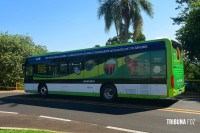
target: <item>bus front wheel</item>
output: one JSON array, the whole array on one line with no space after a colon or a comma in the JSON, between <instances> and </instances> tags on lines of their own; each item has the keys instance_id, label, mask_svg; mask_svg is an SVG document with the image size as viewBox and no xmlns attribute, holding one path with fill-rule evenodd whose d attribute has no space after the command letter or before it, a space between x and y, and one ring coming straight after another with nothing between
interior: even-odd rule
<instances>
[{"instance_id":1,"label":"bus front wheel","mask_svg":"<svg viewBox=\"0 0 200 133\"><path fill-rule=\"evenodd\" d=\"M101 90L101 96L103 99L104 100L109 102L115 100L116 96L117 98L117 93L115 87L111 85L107 84L109 85L104 85Z\"/></svg>"},{"instance_id":2,"label":"bus front wheel","mask_svg":"<svg viewBox=\"0 0 200 133\"><path fill-rule=\"evenodd\" d=\"M40 85L39 87L39 91L40 95L45 96L49 95L48 94L48 89L46 85Z\"/></svg>"}]
</instances>

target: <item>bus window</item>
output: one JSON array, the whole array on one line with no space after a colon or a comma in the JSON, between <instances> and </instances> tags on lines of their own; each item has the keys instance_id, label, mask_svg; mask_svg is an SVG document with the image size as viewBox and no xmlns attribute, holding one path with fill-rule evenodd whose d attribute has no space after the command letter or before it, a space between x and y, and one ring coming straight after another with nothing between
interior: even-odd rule
<instances>
[{"instance_id":1,"label":"bus window","mask_svg":"<svg viewBox=\"0 0 200 133\"><path fill-rule=\"evenodd\" d=\"M166 55L165 50L161 50L163 51L152 51L151 54L151 78L166 78Z\"/></svg>"},{"instance_id":2,"label":"bus window","mask_svg":"<svg viewBox=\"0 0 200 133\"><path fill-rule=\"evenodd\" d=\"M57 75L57 69L56 64L38 64L37 67L37 73L36 71L37 74L48 75Z\"/></svg>"},{"instance_id":3,"label":"bus window","mask_svg":"<svg viewBox=\"0 0 200 133\"><path fill-rule=\"evenodd\" d=\"M71 74L75 73L76 75L80 75L81 73L81 62L76 61L74 62L69 63L69 74Z\"/></svg>"},{"instance_id":4,"label":"bus window","mask_svg":"<svg viewBox=\"0 0 200 133\"><path fill-rule=\"evenodd\" d=\"M104 71L107 76L110 76L115 74L118 68L117 69L118 65L118 62L116 58L110 58L106 59L106 62L104 64Z\"/></svg>"},{"instance_id":5,"label":"bus window","mask_svg":"<svg viewBox=\"0 0 200 133\"><path fill-rule=\"evenodd\" d=\"M57 75L57 69L56 65L52 65L54 64L50 65L49 66L49 73L47 74L52 75Z\"/></svg>"},{"instance_id":6,"label":"bus window","mask_svg":"<svg viewBox=\"0 0 200 133\"><path fill-rule=\"evenodd\" d=\"M47 72L47 65L43 64L38 64L37 67L37 73L40 74L46 74Z\"/></svg>"},{"instance_id":7,"label":"bus window","mask_svg":"<svg viewBox=\"0 0 200 133\"><path fill-rule=\"evenodd\" d=\"M32 76L33 72L33 66L32 65L28 65L26 68L25 74L27 75L25 76Z\"/></svg>"},{"instance_id":8,"label":"bus window","mask_svg":"<svg viewBox=\"0 0 200 133\"><path fill-rule=\"evenodd\" d=\"M96 64L95 65L95 60L91 59L85 62L85 69L88 71L92 71Z\"/></svg>"},{"instance_id":9,"label":"bus window","mask_svg":"<svg viewBox=\"0 0 200 133\"><path fill-rule=\"evenodd\" d=\"M123 58L124 64L124 68L123 66L124 72L124 78L149 78L150 76L150 52L143 52L145 53L134 54L126 56Z\"/></svg>"},{"instance_id":10,"label":"bus window","mask_svg":"<svg viewBox=\"0 0 200 133\"><path fill-rule=\"evenodd\" d=\"M181 58L182 54L181 45L174 41L172 41L172 45L174 49L175 51L176 49L175 55L176 53L176 60L178 60L178 62Z\"/></svg>"},{"instance_id":11,"label":"bus window","mask_svg":"<svg viewBox=\"0 0 200 133\"><path fill-rule=\"evenodd\" d=\"M59 67L59 70L60 74L67 74L67 63L61 63Z\"/></svg>"},{"instance_id":12,"label":"bus window","mask_svg":"<svg viewBox=\"0 0 200 133\"><path fill-rule=\"evenodd\" d=\"M181 52L179 48L178 47L176 48L177 54L177 60L180 60L181 54Z\"/></svg>"}]
</instances>

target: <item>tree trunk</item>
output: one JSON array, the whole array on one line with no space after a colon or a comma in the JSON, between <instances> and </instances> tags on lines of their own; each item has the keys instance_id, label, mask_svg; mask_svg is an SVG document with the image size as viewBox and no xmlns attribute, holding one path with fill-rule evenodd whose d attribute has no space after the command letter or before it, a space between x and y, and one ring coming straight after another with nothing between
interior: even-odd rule
<instances>
[{"instance_id":1,"label":"tree trunk","mask_svg":"<svg viewBox=\"0 0 200 133\"><path fill-rule=\"evenodd\" d=\"M129 26L130 20L129 18L125 18L124 21L125 21L124 30L124 42L127 43L129 38L129 33L128 35L129 30Z\"/></svg>"}]
</instances>

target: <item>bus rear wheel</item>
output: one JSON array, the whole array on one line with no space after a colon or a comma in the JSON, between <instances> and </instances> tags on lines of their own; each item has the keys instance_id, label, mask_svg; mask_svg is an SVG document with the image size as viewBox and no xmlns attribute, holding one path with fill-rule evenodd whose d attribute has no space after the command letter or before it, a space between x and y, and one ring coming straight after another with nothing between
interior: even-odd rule
<instances>
[{"instance_id":1,"label":"bus rear wheel","mask_svg":"<svg viewBox=\"0 0 200 133\"><path fill-rule=\"evenodd\" d=\"M39 91L40 95L45 96L49 95L48 94L48 89L46 85L42 85L40 86L39 87Z\"/></svg>"},{"instance_id":2,"label":"bus rear wheel","mask_svg":"<svg viewBox=\"0 0 200 133\"><path fill-rule=\"evenodd\" d=\"M116 88L114 86L110 85L104 85L101 90L101 98L104 100L109 102L115 100L117 96Z\"/></svg>"}]
</instances>

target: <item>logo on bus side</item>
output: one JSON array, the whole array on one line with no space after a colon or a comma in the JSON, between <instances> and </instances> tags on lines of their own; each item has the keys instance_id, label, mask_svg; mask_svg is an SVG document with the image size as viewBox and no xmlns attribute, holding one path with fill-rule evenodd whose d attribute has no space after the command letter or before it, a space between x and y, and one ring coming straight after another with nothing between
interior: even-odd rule
<instances>
[{"instance_id":1,"label":"logo on bus side","mask_svg":"<svg viewBox=\"0 0 200 133\"><path fill-rule=\"evenodd\" d=\"M117 60L113 58L112 59L108 59L104 65L104 70L106 75L111 75L115 72L117 68L116 69L117 65Z\"/></svg>"},{"instance_id":2,"label":"logo on bus side","mask_svg":"<svg viewBox=\"0 0 200 133\"><path fill-rule=\"evenodd\" d=\"M155 74L156 73L157 74L161 72L161 67L159 66L154 66L153 70Z\"/></svg>"}]
</instances>

